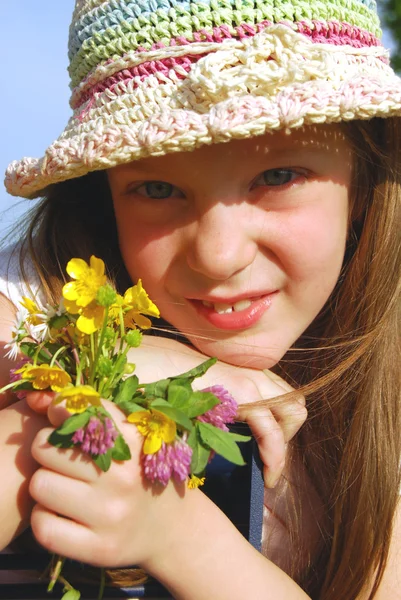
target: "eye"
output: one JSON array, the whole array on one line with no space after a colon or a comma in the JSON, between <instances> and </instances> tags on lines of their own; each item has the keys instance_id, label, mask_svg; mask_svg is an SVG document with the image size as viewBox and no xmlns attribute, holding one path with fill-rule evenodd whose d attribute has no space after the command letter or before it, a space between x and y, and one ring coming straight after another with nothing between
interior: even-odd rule
<instances>
[{"instance_id":1,"label":"eye","mask_svg":"<svg viewBox=\"0 0 401 600\"><path fill-rule=\"evenodd\" d=\"M291 169L285 169L279 168L277 169L272 169L264 171L257 179L253 184L253 186L268 186L273 187L282 186L292 182L297 178L302 175Z\"/></svg>"},{"instance_id":2,"label":"eye","mask_svg":"<svg viewBox=\"0 0 401 600\"><path fill-rule=\"evenodd\" d=\"M173 197L182 196L182 193L174 186L166 182L160 181L149 181L144 183L138 187L134 189L130 190L130 193L134 193L144 197L157 200L162 199L167 199Z\"/></svg>"}]
</instances>

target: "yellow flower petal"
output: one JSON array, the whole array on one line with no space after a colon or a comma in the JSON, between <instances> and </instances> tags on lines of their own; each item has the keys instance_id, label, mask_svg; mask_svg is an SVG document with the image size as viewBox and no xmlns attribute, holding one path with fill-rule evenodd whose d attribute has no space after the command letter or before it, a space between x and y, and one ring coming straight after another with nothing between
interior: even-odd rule
<instances>
[{"instance_id":1,"label":"yellow flower petal","mask_svg":"<svg viewBox=\"0 0 401 600\"><path fill-rule=\"evenodd\" d=\"M79 313L81 309L76 303L75 301L68 299L64 295L64 306L67 312L73 315L75 315ZM64 293L64 287L63 289L63 295ZM68 285L70 284L65 284Z\"/></svg>"},{"instance_id":2,"label":"yellow flower petal","mask_svg":"<svg viewBox=\"0 0 401 600\"><path fill-rule=\"evenodd\" d=\"M89 267L86 262L82 259L78 258L72 258L68 263L66 269L67 274L74 279L78 279L82 278L86 276L89 269Z\"/></svg>"},{"instance_id":3,"label":"yellow flower petal","mask_svg":"<svg viewBox=\"0 0 401 600\"><path fill-rule=\"evenodd\" d=\"M20 303L23 307L27 309L30 314L33 314L39 312L39 309L35 302L31 299L27 297L23 297L21 302Z\"/></svg>"},{"instance_id":4,"label":"yellow flower petal","mask_svg":"<svg viewBox=\"0 0 401 600\"><path fill-rule=\"evenodd\" d=\"M188 481L187 486L190 489L195 489L199 487L204 485L205 479L205 477L200 478L195 475L192 475Z\"/></svg>"},{"instance_id":5,"label":"yellow flower petal","mask_svg":"<svg viewBox=\"0 0 401 600\"><path fill-rule=\"evenodd\" d=\"M22 301L19 303L27 310L29 314L26 318L27 322L34 326L42 323L42 320L37 316L44 314L42 309L31 299L27 297L23 297Z\"/></svg>"},{"instance_id":6,"label":"yellow flower petal","mask_svg":"<svg viewBox=\"0 0 401 600\"><path fill-rule=\"evenodd\" d=\"M137 284L126 291L124 295L124 299L126 303L139 312L150 316L159 317L160 315L159 309L157 307L150 299L148 295L142 286L142 281L143 280L139 279Z\"/></svg>"},{"instance_id":7,"label":"yellow flower petal","mask_svg":"<svg viewBox=\"0 0 401 600\"><path fill-rule=\"evenodd\" d=\"M144 442L143 449L143 454L153 454L157 452L161 448L162 444L162 439L158 432L152 432L147 435Z\"/></svg>"},{"instance_id":8,"label":"yellow flower petal","mask_svg":"<svg viewBox=\"0 0 401 600\"><path fill-rule=\"evenodd\" d=\"M98 277L103 277L105 272L105 264L103 260L92 255L90 258L90 266Z\"/></svg>"},{"instance_id":9,"label":"yellow flower petal","mask_svg":"<svg viewBox=\"0 0 401 600\"><path fill-rule=\"evenodd\" d=\"M78 296L78 291L76 286L76 282L69 282L64 285L62 290L62 294L65 300L72 302L77 306L76 302L75 302ZM66 309L67 307L67 303L65 303Z\"/></svg>"},{"instance_id":10,"label":"yellow flower petal","mask_svg":"<svg viewBox=\"0 0 401 600\"><path fill-rule=\"evenodd\" d=\"M85 334L89 335L100 329L102 326L105 313L104 308L94 303L83 309L81 314L78 319L76 323L78 330Z\"/></svg>"},{"instance_id":11,"label":"yellow flower petal","mask_svg":"<svg viewBox=\"0 0 401 600\"><path fill-rule=\"evenodd\" d=\"M21 369L22 375L22 379L32 382L32 386L37 390L44 390L49 388L54 391L59 392L71 382L71 378L69 374L59 367L44 364L39 366L31 365L24 365L25 368Z\"/></svg>"},{"instance_id":12,"label":"yellow flower petal","mask_svg":"<svg viewBox=\"0 0 401 600\"><path fill-rule=\"evenodd\" d=\"M145 438L143 449L144 454L152 454L156 452L161 448L162 442L169 443L174 442L176 435L176 423L171 419L159 411L151 409L151 410L140 411L132 413L128 416L128 421L136 425L139 431Z\"/></svg>"},{"instance_id":13,"label":"yellow flower petal","mask_svg":"<svg viewBox=\"0 0 401 600\"><path fill-rule=\"evenodd\" d=\"M144 410L142 411L137 411L133 413L130 414L127 418L128 421L136 425L140 424L143 421L145 424L148 418L149 412L150 411Z\"/></svg>"},{"instance_id":14,"label":"yellow flower petal","mask_svg":"<svg viewBox=\"0 0 401 600\"><path fill-rule=\"evenodd\" d=\"M124 320L124 324L126 328L131 329L136 329L136 326L138 326L142 329L149 329L152 325L151 320L146 317L142 315L138 312L132 309L125 314Z\"/></svg>"},{"instance_id":15,"label":"yellow flower petal","mask_svg":"<svg viewBox=\"0 0 401 600\"><path fill-rule=\"evenodd\" d=\"M74 387L72 386L64 388L56 397L52 403L56 405L65 400L66 402L66 409L73 414L78 414L84 412L89 405L96 406L101 406L100 395L95 389L88 385L83 385Z\"/></svg>"}]
</instances>

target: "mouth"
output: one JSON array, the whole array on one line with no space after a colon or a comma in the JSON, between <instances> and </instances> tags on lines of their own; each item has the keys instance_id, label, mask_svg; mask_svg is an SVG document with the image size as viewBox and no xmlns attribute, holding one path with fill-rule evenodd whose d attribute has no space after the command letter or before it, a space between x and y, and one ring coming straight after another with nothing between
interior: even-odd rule
<instances>
[{"instance_id":1,"label":"mouth","mask_svg":"<svg viewBox=\"0 0 401 600\"><path fill-rule=\"evenodd\" d=\"M189 299L189 301L198 313L211 324L220 329L231 330L235 330L248 329L259 321L265 312L271 305L274 297L278 292L277 290L263 295L248 298L234 299L228 299L224 301L201 300Z\"/></svg>"}]
</instances>

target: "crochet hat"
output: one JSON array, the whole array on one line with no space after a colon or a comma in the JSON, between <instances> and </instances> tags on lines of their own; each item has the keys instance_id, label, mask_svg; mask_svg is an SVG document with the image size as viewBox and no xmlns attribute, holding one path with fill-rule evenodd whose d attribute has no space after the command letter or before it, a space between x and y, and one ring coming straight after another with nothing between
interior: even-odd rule
<instances>
[{"instance_id":1,"label":"crochet hat","mask_svg":"<svg viewBox=\"0 0 401 600\"><path fill-rule=\"evenodd\" d=\"M202 145L249 137L270 131L295 128L305 125L401 115L401 82L389 65L388 53L380 43L381 31L375 0L158 0L77 0L70 29L69 51L73 114L65 130L40 159L25 158L10 165L6 175L6 186L10 194L34 198L51 184L144 157L194 149Z\"/></svg>"}]
</instances>

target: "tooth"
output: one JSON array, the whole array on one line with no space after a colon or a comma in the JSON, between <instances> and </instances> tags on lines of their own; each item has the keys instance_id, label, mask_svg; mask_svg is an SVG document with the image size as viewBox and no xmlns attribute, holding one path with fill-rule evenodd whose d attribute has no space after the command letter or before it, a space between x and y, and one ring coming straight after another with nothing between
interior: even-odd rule
<instances>
[{"instance_id":1,"label":"tooth","mask_svg":"<svg viewBox=\"0 0 401 600\"><path fill-rule=\"evenodd\" d=\"M203 305L207 307L212 307L213 305L214 304L208 301L202 301Z\"/></svg>"},{"instance_id":2,"label":"tooth","mask_svg":"<svg viewBox=\"0 0 401 600\"><path fill-rule=\"evenodd\" d=\"M233 306L234 311L240 311L244 310L250 306L252 304L250 300L245 300L247 299L236 302Z\"/></svg>"},{"instance_id":3,"label":"tooth","mask_svg":"<svg viewBox=\"0 0 401 600\"><path fill-rule=\"evenodd\" d=\"M232 305L227 304L223 303L218 303L214 304L215 311L219 314L227 314L232 312L233 310Z\"/></svg>"}]
</instances>

